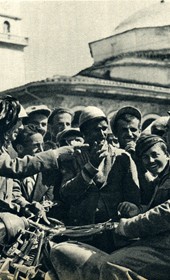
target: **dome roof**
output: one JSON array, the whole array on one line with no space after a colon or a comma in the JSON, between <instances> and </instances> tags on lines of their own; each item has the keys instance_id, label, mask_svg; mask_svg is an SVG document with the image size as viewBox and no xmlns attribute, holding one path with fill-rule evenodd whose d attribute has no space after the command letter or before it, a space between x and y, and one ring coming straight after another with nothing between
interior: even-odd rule
<instances>
[{"instance_id":1,"label":"dome roof","mask_svg":"<svg viewBox=\"0 0 170 280\"><path fill-rule=\"evenodd\" d=\"M114 31L114 35L120 33L136 28L150 27L154 27L165 26L170 25L170 2L164 2L162 3L160 2L158 3L150 6L144 9L139 11L128 18L119 24Z\"/></svg>"}]
</instances>

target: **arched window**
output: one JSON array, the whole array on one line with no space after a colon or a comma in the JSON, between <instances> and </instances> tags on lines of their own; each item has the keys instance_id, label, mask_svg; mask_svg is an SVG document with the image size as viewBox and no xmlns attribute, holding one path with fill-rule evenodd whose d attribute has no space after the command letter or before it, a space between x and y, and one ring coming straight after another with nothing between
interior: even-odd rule
<instances>
[{"instance_id":1,"label":"arched window","mask_svg":"<svg viewBox=\"0 0 170 280\"><path fill-rule=\"evenodd\" d=\"M10 33L10 23L8 21L4 21L3 26L3 32L6 33Z\"/></svg>"}]
</instances>

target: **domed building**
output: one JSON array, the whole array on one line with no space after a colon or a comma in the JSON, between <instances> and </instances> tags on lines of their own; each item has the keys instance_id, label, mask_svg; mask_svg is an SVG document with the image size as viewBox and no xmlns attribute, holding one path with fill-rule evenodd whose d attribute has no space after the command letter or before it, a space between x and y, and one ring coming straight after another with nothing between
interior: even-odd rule
<instances>
[{"instance_id":1,"label":"domed building","mask_svg":"<svg viewBox=\"0 0 170 280\"><path fill-rule=\"evenodd\" d=\"M83 107L89 105L95 105L104 110L104 111L110 118L116 110L123 106L130 105L135 106L141 110L143 117L143 129L153 120L160 116L166 115L170 108L170 11L170 4L162 1L138 12L121 23L114 31L112 36L93 42L89 44L91 54L94 60L93 66L83 70L74 77L68 77L54 76L45 80L31 83L20 87L5 91L1 94L10 94L18 97L21 102L26 106L33 104L45 104L52 108L60 106L67 106L75 112L77 116Z\"/></svg>"},{"instance_id":2,"label":"domed building","mask_svg":"<svg viewBox=\"0 0 170 280\"><path fill-rule=\"evenodd\" d=\"M170 87L170 7L170 3L166 3L162 2L154 5L148 8L138 12L120 24L115 30L112 36L101 40L90 43L90 49L94 62L93 66L81 72L82 75L105 79L131 82L134 83L152 85Z\"/></svg>"}]
</instances>

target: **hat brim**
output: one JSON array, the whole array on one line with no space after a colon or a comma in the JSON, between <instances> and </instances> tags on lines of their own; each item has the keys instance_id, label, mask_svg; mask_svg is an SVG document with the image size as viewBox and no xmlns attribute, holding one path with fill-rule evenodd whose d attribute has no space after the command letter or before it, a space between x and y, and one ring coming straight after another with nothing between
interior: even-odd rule
<instances>
[{"instance_id":1,"label":"hat brim","mask_svg":"<svg viewBox=\"0 0 170 280\"><path fill-rule=\"evenodd\" d=\"M141 121L141 113L137 108L129 106L125 106L127 107L123 107L117 111L116 111L111 120L110 123L111 128L114 135L116 135L116 123L117 121L121 116L125 114L129 114L135 117Z\"/></svg>"},{"instance_id":2,"label":"hat brim","mask_svg":"<svg viewBox=\"0 0 170 280\"><path fill-rule=\"evenodd\" d=\"M30 116L34 114L41 114L47 116L45 117L49 117L51 111L46 109L39 109L32 111L28 113L27 112L28 116Z\"/></svg>"}]
</instances>

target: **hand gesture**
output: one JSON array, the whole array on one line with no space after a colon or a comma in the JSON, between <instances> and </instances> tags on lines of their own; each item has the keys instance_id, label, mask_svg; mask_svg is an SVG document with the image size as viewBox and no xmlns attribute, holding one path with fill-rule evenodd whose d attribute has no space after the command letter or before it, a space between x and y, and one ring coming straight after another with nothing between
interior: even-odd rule
<instances>
[{"instance_id":1,"label":"hand gesture","mask_svg":"<svg viewBox=\"0 0 170 280\"><path fill-rule=\"evenodd\" d=\"M107 157L108 153L108 146L106 141L103 145L99 144L95 141L93 145L90 150L90 161L93 166L97 168L98 168L98 167L103 159Z\"/></svg>"},{"instance_id":2,"label":"hand gesture","mask_svg":"<svg viewBox=\"0 0 170 280\"><path fill-rule=\"evenodd\" d=\"M123 217L128 218L133 217L139 214L140 212L139 208L135 204L128 202L123 202L119 204L118 207L118 213L120 213L120 216Z\"/></svg>"}]
</instances>

